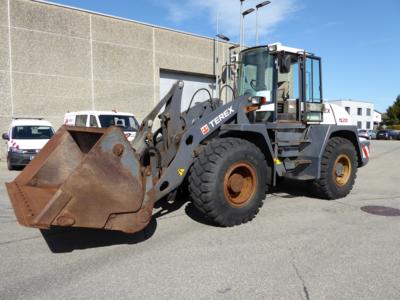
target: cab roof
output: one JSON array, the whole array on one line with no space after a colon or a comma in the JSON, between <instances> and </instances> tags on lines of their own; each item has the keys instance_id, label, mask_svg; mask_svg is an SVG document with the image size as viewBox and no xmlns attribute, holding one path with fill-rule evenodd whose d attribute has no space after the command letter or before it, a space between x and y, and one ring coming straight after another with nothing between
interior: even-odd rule
<instances>
[{"instance_id":1,"label":"cab roof","mask_svg":"<svg viewBox=\"0 0 400 300\"><path fill-rule=\"evenodd\" d=\"M279 43L268 44L267 46L270 52L284 52L282 51L289 53L297 54L306 52L304 49L296 48L283 45L282 44L278 42Z\"/></svg>"},{"instance_id":2,"label":"cab roof","mask_svg":"<svg viewBox=\"0 0 400 300\"><path fill-rule=\"evenodd\" d=\"M243 52L245 52L252 49L259 48L268 48L269 52L272 53L284 52L288 53L297 54L310 53L303 49L286 46L281 43L277 42L278 43L274 43L266 45L253 47L243 50Z\"/></svg>"}]
</instances>

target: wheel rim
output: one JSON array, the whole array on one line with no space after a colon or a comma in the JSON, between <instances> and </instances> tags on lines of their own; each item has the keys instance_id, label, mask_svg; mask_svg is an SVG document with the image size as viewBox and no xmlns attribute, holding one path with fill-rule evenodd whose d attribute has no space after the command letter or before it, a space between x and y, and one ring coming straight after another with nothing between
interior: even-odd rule
<instances>
[{"instance_id":1,"label":"wheel rim","mask_svg":"<svg viewBox=\"0 0 400 300\"><path fill-rule=\"evenodd\" d=\"M342 155L338 156L334 164L333 169L333 177L337 186L343 186L347 184L349 180L352 170L352 166L351 161L348 155L342 154Z\"/></svg>"},{"instance_id":2,"label":"wheel rim","mask_svg":"<svg viewBox=\"0 0 400 300\"><path fill-rule=\"evenodd\" d=\"M241 207L247 204L252 198L256 190L257 182L257 178L255 169L250 164L243 162L232 164L225 174L224 179L224 192L225 198L229 203L231 205L235 207Z\"/></svg>"}]
</instances>

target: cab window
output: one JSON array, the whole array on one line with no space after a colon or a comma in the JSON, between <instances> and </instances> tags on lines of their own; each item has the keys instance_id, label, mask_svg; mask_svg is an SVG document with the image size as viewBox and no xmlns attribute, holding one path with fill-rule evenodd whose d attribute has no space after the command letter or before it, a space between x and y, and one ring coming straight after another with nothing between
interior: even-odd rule
<instances>
[{"instance_id":1,"label":"cab window","mask_svg":"<svg viewBox=\"0 0 400 300\"><path fill-rule=\"evenodd\" d=\"M267 98L270 99L270 92L272 88L274 64L274 58L264 49L260 48L258 49L254 49L243 52L241 56L241 61L239 69L239 80L238 85L239 91L239 95L251 95L249 96L260 95L264 96L268 94Z\"/></svg>"},{"instance_id":2,"label":"cab window","mask_svg":"<svg viewBox=\"0 0 400 300\"><path fill-rule=\"evenodd\" d=\"M85 127L86 125L87 119L87 115L77 115L75 121L75 126L80 126Z\"/></svg>"},{"instance_id":3,"label":"cab window","mask_svg":"<svg viewBox=\"0 0 400 300\"><path fill-rule=\"evenodd\" d=\"M277 101L284 101L289 99L294 100L299 99L299 90L300 92L299 85L299 64L297 59L295 56L291 56L290 65L290 69L288 72L284 72L278 71L277 84Z\"/></svg>"},{"instance_id":4,"label":"cab window","mask_svg":"<svg viewBox=\"0 0 400 300\"><path fill-rule=\"evenodd\" d=\"M320 63L320 58L315 58L307 57L306 61L305 76L306 85L305 87L306 91L305 96L306 94L306 101L309 102L318 103L322 102L321 84Z\"/></svg>"},{"instance_id":5,"label":"cab window","mask_svg":"<svg viewBox=\"0 0 400 300\"><path fill-rule=\"evenodd\" d=\"M90 115L89 126L92 127L98 127L98 124L95 116L94 115Z\"/></svg>"}]
</instances>

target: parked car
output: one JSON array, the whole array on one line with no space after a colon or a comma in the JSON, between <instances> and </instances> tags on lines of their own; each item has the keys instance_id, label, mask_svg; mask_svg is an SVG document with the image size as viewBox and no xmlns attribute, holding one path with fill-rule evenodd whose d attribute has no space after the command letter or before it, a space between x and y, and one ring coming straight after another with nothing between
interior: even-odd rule
<instances>
[{"instance_id":1,"label":"parked car","mask_svg":"<svg viewBox=\"0 0 400 300\"><path fill-rule=\"evenodd\" d=\"M390 129L386 129L384 130L380 130L377 132L376 139L381 140L388 140L397 139L399 138L399 134L397 131Z\"/></svg>"},{"instance_id":2,"label":"parked car","mask_svg":"<svg viewBox=\"0 0 400 300\"><path fill-rule=\"evenodd\" d=\"M368 134L370 139L376 139L377 132L374 130L368 130Z\"/></svg>"},{"instance_id":3,"label":"parked car","mask_svg":"<svg viewBox=\"0 0 400 300\"><path fill-rule=\"evenodd\" d=\"M7 141L7 166L10 171L18 167L22 167L28 164L43 147L54 134L54 129L50 122L40 119L31 119L25 118L21 119L17 118L12 120L7 133L3 133L2 138Z\"/></svg>"},{"instance_id":4,"label":"parked car","mask_svg":"<svg viewBox=\"0 0 400 300\"><path fill-rule=\"evenodd\" d=\"M106 128L110 126L120 126L123 130L128 140L131 141L133 140L140 125L134 115L131 113L112 111L79 111L75 112L69 112L65 114L64 119L64 124L72 126L95 127Z\"/></svg>"},{"instance_id":5,"label":"parked car","mask_svg":"<svg viewBox=\"0 0 400 300\"><path fill-rule=\"evenodd\" d=\"M359 137L363 137L367 139L371 139L370 138L368 131L369 130L359 129L358 130L358 135Z\"/></svg>"}]
</instances>

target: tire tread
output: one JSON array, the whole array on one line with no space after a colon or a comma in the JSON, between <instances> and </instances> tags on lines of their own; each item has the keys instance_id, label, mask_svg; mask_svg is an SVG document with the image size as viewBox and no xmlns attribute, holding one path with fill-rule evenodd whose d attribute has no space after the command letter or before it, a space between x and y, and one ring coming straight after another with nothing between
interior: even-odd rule
<instances>
[{"instance_id":1,"label":"tire tread","mask_svg":"<svg viewBox=\"0 0 400 300\"><path fill-rule=\"evenodd\" d=\"M228 137L230 138L215 139L203 146L203 150L195 159L190 171L189 178L189 190L193 204L200 212L204 213L207 218L220 225L225 226L233 226L248 222L254 218L263 204L262 198L256 208L245 213L239 218L227 218L219 214L215 202L211 195L217 184L216 179L216 171L220 162L224 159L224 155L236 149L244 148L248 149L252 149L253 156L260 164L262 170L267 170L267 165L264 156L258 147L246 140ZM266 184L261 184L262 188L266 188ZM261 194L265 195L265 191Z\"/></svg>"},{"instance_id":2,"label":"tire tread","mask_svg":"<svg viewBox=\"0 0 400 300\"><path fill-rule=\"evenodd\" d=\"M330 177L329 173L331 172L329 165L334 154L336 149L341 145L351 146L355 157L356 153L353 144L347 139L340 137L332 137L329 141L322 156L321 165L320 179L313 181L313 185L316 193L319 197L329 200L334 200L346 196L351 191L355 181L357 168L353 160L352 162L353 164L352 168L354 171L354 173L349 180L351 180L348 190L343 193L339 195L332 189L330 181L329 182Z\"/></svg>"}]
</instances>

